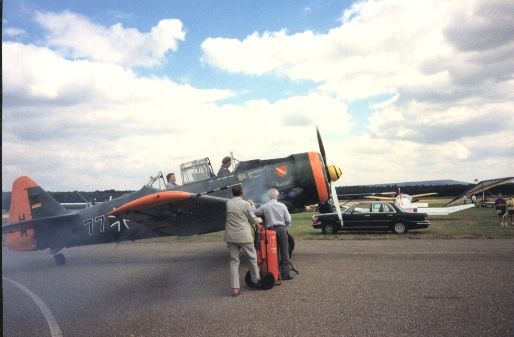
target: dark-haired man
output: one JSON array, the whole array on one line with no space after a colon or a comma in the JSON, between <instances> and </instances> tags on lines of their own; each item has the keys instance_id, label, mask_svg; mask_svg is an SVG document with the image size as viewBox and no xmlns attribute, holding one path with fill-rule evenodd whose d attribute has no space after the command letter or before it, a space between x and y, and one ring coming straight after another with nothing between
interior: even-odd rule
<instances>
[{"instance_id":1,"label":"dark-haired man","mask_svg":"<svg viewBox=\"0 0 514 337\"><path fill-rule=\"evenodd\" d=\"M171 189L178 186L178 184L176 182L176 178L174 174L175 173L168 173L166 177L167 181L166 186L167 189Z\"/></svg>"},{"instance_id":2,"label":"dark-haired man","mask_svg":"<svg viewBox=\"0 0 514 337\"><path fill-rule=\"evenodd\" d=\"M231 165L231 157L226 156L226 157L223 158L221 167L220 168L217 174L217 176L227 175L231 173L229 169L229 168Z\"/></svg>"},{"instance_id":3,"label":"dark-haired man","mask_svg":"<svg viewBox=\"0 0 514 337\"><path fill-rule=\"evenodd\" d=\"M251 275L251 279L254 284L258 284L260 278L254 241L252 234L253 230L251 224L258 226L258 219L254 214L248 201L243 200L243 193L241 184L232 187L233 198L227 202L226 209L225 241L229 250L230 258L230 277L232 292L232 296L238 296L240 291L239 276L240 250L242 250L248 255L249 267Z\"/></svg>"}]
</instances>

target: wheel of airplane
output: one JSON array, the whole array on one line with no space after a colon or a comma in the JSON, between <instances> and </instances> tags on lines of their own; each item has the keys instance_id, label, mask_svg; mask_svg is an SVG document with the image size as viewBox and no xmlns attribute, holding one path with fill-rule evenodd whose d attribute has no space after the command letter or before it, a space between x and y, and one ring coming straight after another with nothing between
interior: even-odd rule
<instances>
[{"instance_id":1,"label":"wheel of airplane","mask_svg":"<svg viewBox=\"0 0 514 337\"><path fill-rule=\"evenodd\" d=\"M403 223L399 222L393 226L393 233L400 234L402 234L406 232L407 231L406 227Z\"/></svg>"},{"instance_id":2,"label":"wheel of airplane","mask_svg":"<svg viewBox=\"0 0 514 337\"><path fill-rule=\"evenodd\" d=\"M66 261L65 256L63 254L59 253L59 254L54 255L54 258L56 265L64 265Z\"/></svg>"}]
</instances>

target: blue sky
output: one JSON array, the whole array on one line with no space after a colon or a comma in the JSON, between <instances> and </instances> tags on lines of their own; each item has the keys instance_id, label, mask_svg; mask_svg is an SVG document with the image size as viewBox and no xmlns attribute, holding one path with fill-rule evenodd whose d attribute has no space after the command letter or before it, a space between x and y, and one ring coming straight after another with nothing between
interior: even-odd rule
<instances>
[{"instance_id":1,"label":"blue sky","mask_svg":"<svg viewBox=\"0 0 514 337\"><path fill-rule=\"evenodd\" d=\"M512 175L514 159L513 110L514 86L514 7L510 1L389 1L153 1L146 3L131 1L6 1L3 5L3 155L2 186L5 191L17 176L29 175L49 190L135 189L158 171L178 171L179 163L207 156L216 164L229 150L242 160L283 156L317 149L314 126L319 125L325 139L330 162L343 167L342 185L437 179L473 180Z\"/></svg>"}]
</instances>

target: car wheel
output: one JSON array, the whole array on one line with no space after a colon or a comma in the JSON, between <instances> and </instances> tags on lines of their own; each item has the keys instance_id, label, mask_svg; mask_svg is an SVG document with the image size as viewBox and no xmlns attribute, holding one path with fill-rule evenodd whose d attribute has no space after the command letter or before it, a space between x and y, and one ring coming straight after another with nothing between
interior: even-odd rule
<instances>
[{"instance_id":1,"label":"car wheel","mask_svg":"<svg viewBox=\"0 0 514 337\"><path fill-rule=\"evenodd\" d=\"M326 225L322 225L321 229L323 234L326 235L327 233L325 226Z\"/></svg>"},{"instance_id":2,"label":"car wheel","mask_svg":"<svg viewBox=\"0 0 514 337\"><path fill-rule=\"evenodd\" d=\"M407 231L406 227L403 223L399 222L393 226L393 232L397 234L402 234L406 232Z\"/></svg>"},{"instance_id":3,"label":"car wheel","mask_svg":"<svg viewBox=\"0 0 514 337\"><path fill-rule=\"evenodd\" d=\"M324 234L329 233L334 234L338 232L338 230L337 226L333 223L328 223L323 227L324 231Z\"/></svg>"}]
</instances>

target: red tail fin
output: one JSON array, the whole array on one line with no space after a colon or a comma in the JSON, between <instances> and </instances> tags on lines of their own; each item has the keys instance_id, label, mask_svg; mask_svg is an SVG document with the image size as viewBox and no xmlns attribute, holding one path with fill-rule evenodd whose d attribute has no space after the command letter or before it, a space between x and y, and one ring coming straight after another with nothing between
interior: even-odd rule
<instances>
[{"instance_id":1,"label":"red tail fin","mask_svg":"<svg viewBox=\"0 0 514 337\"><path fill-rule=\"evenodd\" d=\"M23 221L32 219L32 215L31 206L29 202L28 189L32 187L37 187L37 184L30 178L26 176L23 176L16 179L13 184L11 196L11 203L9 215L9 223L11 224Z\"/></svg>"},{"instance_id":2,"label":"red tail fin","mask_svg":"<svg viewBox=\"0 0 514 337\"><path fill-rule=\"evenodd\" d=\"M61 215L66 213L65 209L35 182L29 177L23 176L16 179L13 184L11 198L11 203L9 219L9 224L45 217L56 215Z\"/></svg>"}]
</instances>

